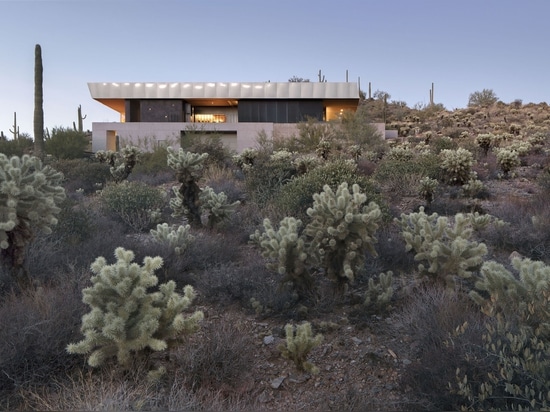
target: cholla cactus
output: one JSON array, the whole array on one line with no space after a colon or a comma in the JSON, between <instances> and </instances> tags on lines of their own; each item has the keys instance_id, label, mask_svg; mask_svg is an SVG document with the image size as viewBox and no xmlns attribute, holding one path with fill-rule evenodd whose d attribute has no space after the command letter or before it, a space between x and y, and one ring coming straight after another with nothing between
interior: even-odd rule
<instances>
[{"instance_id":1,"label":"cholla cactus","mask_svg":"<svg viewBox=\"0 0 550 412\"><path fill-rule=\"evenodd\" d=\"M429 205L434 199L434 195L439 183L437 180L426 176L419 181L420 185L420 194L426 201Z\"/></svg>"},{"instance_id":2,"label":"cholla cactus","mask_svg":"<svg viewBox=\"0 0 550 412\"><path fill-rule=\"evenodd\" d=\"M250 240L260 246L262 250L262 255L267 261L266 268L277 271L283 278L282 283L291 282L298 292L303 295L312 291L313 287L313 279L308 270L307 263L308 253L304 240L299 234L302 224L301 220L290 217L286 217L280 222L279 229L276 231L273 227L270 220L266 218L263 223L265 232L261 233L258 230L250 236Z\"/></svg>"},{"instance_id":3,"label":"cholla cactus","mask_svg":"<svg viewBox=\"0 0 550 412\"><path fill-rule=\"evenodd\" d=\"M39 230L51 234L51 226L57 224L57 216L61 210L58 205L65 199L65 192L61 184L64 175L47 166L43 166L41 161L36 157L25 155L21 157L14 156L10 158L0 153L0 246L2 259L13 272L14 276L20 276L24 275L22 267L25 259L25 248Z\"/></svg>"},{"instance_id":4,"label":"cholla cactus","mask_svg":"<svg viewBox=\"0 0 550 412\"><path fill-rule=\"evenodd\" d=\"M368 282L368 288L365 294L365 298L363 304L368 310L379 310L387 306L390 302L393 296L394 289L393 286L393 271L389 271L385 273L381 273L377 282L371 277Z\"/></svg>"},{"instance_id":5,"label":"cholla cactus","mask_svg":"<svg viewBox=\"0 0 550 412\"><path fill-rule=\"evenodd\" d=\"M240 154L233 156L233 161L241 170L245 171L253 167L255 160L259 154L258 150L251 148L245 148Z\"/></svg>"},{"instance_id":6,"label":"cholla cactus","mask_svg":"<svg viewBox=\"0 0 550 412\"><path fill-rule=\"evenodd\" d=\"M368 250L372 255L376 256L374 245L376 241L375 234L382 216L379 206L374 201L366 205L367 196L362 193L358 185L354 184L350 193L346 182L340 184L336 192L333 192L329 185L325 185L322 193L316 193L313 197L314 201L313 207L308 209L307 213L312 219L303 232L310 240L310 248L312 255L324 269L327 276L341 284L354 280L356 270L364 263L365 250Z\"/></svg>"},{"instance_id":7,"label":"cholla cactus","mask_svg":"<svg viewBox=\"0 0 550 412\"><path fill-rule=\"evenodd\" d=\"M180 225L178 226L174 225L170 226L166 223L158 224L156 230L151 229L150 233L157 242L167 244L178 255L182 255L190 244L194 241L195 237L190 232L190 225Z\"/></svg>"},{"instance_id":8,"label":"cholla cactus","mask_svg":"<svg viewBox=\"0 0 550 412\"><path fill-rule=\"evenodd\" d=\"M128 146L123 147L120 153L120 164L116 165L112 165L110 169L111 174L117 183L126 179L127 179L130 174L135 166L139 161L142 153L141 149L135 146Z\"/></svg>"},{"instance_id":9,"label":"cholla cactus","mask_svg":"<svg viewBox=\"0 0 550 412\"><path fill-rule=\"evenodd\" d=\"M201 211L207 215L207 227L212 228L220 226L223 222L227 221L234 212L236 208L240 203L240 201L236 201L230 204L227 197L224 192L216 193L211 187L207 186L201 190L199 198Z\"/></svg>"},{"instance_id":10,"label":"cholla cactus","mask_svg":"<svg viewBox=\"0 0 550 412\"><path fill-rule=\"evenodd\" d=\"M207 153L200 154L184 151L181 147L178 151L168 146L167 164L176 172L176 178L181 184L179 188L172 188L177 197L175 201L169 201L175 216L183 215L188 219L191 224L200 224L201 220L200 214L199 203L200 189L198 185L198 181L202 175L205 161L208 157Z\"/></svg>"},{"instance_id":11,"label":"cholla cactus","mask_svg":"<svg viewBox=\"0 0 550 412\"><path fill-rule=\"evenodd\" d=\"M462 185L469 180L471 169L474 163L473 154L469 151L463 148L459 148L455 150L449 149L442 150L440 154L441 158L441 167L445 173L445 177L450 184Z\"/></svg>"},{"instance_id":12,"label":"cholla cactus","mask_svg":"<svg viewBox=\"0 0 550 412\"><path fill-rule=\"evenodd\" d=\"M474 197L484 190L484 185L482 181L477 178L477 172L471 172L470 178L462 187L462 192L463 196L468 197Z\"/></svg>"},{"instance_id":13,"label":"cholla cactus","mask_svg":"<svg viewBox=\"0 0 550 412\"><path fill-rule=\"evenodd\" d=\"M315 374L319 374L319 369L313 364L307 361L307 357L311 351L311 350L320 345L323 339L323 335L318 334L313 338L312 328L310 322L305 322L295 327L291 324L287 324L285 327L286 339L286 344L281 344L278 348L281 352L282 356L293 361L299 371L306 371Z\"/></svg>"},{"instance_id":14,"label":"cholla cactus","mask_svg":"<svg viewBox=\"0 0 550 412\"><path fill-rule=\"evenodd\" d=\"M406 251L415 250L415 261L425 261L429 265L419 264L418 268L421 274L428 275L435 280L444 281L449 288L453 288L455 284L455 276L465 279L471 278L474 269L481 265L484 257L487 253L487 248L485 244L470 240L473 234L473 230L470 216L459 214L455 215L453 227L447 217L441 217L434 213L428 216L422 206L418 213L402 214L400 220L395 220L402 227L402 235L406 243Z\"/></svg>"},{"instance_id":15,"label":"cholla cactus","mask_svg":"<svg viewBox=\"0 0 550 412\"><path fill-rule=\"evenodd\" d=\"M508 176L511 171L515 168L520 165L519 153L514 150L511 150L507 148L501 148L496 151L496 155L497 161L505 177Z\"/></svg>"},{"instance_id":16,"label":"cholla cactus","mask_svg":"<svg viewBox=\"0 0 550 412\"><path fill-rule=\"evenodd\" d=\"M482 134L478 134L475 139L476 144L483 150L485 156L487 155L489 150L493 145L495 140L495 136L491 133L486 133Z\"/></svg>"},{"instance_id":17,"label":"cholla cactus","mask_svg":"<svg viewBox=\"0 0 550 412\"><path fill-rule=\"evenodd\" d=\"M311 155L302 155L295 158L292 162L297 171L300 175L304 174L310 171L316 167L320 164L320 160L318 157Z\"/></svg>"},{"instance_id":18,"label":"cholla cactus","mask_svg":"<svg viewBox=\"0 0 550 412\"><path fill-rule=\"evenodd\" d=\"M387 159L402 161L406 161L410 160L414 157L414 153L409 143L408 142L392 147L389 151L386 156Z\"/></svg>"},{"instance_id":19,"label":"cholla cactus","mask_svg":"<svg viewBox=\"0 0 550 412\"><path fill-rule=\"evenodd\" d=\"M329 140L322 138L324 139L321 139L316 149L316 154L321 158L325 160L329 158L328 157L331 151L332 147L331 143Z\"/></svg>"},{"instance_id":20,"label":"cholla cactus","mask_svg":"<svg viewBox=\"0 0 550 412\"><path fill-rule=\"evenodd\" d=\"M101 163L106 163L113 167L115 166L115 163L117 155L116 152L109 150L106 151L100 150L95 153L95 158Z\"/></svg>"},{"instance_id":21,"label":"cholla cactus","mask_svg":"<svg viewBox=\"0 0 550 412\"><path fill-rule=\"evenodd\" d=\"M83 302L90 306L91 311L83 316L81 330L85 337L82 341L68 345L67 349L68 353L89 355L88 364L93 367L98 367L114 357L122 367L129 367L133 356L145 355L150 351L164 351L180 340L183 334L194 333L198 328L198 323L203 317L203 313L198 311L186 318L182 313L188 309L195 297L195 292L190 285L185 287L183 296L177 293L175 282L171 281L160 285L157 292L149 292L146 290L157 285L158 279L153 273L162 266L163 262L161 257L145 257L143 267L133 262L134 252L119 247L115 250L116 264L108 265L104 257L97 258L90 268L94 274L91 279L93 286L83 289Z\"/></svg>"}]
</instances>

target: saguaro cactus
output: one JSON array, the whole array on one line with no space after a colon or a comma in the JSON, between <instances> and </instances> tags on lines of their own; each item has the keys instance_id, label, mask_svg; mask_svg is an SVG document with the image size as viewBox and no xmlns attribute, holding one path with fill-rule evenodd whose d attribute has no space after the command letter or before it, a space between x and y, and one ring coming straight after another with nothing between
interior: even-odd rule
<instances>
[{"instance_id":1,"label":"saguaro cactus","mask_svg":"<svg viewBox=\"0 0 550 412\"><path fill-rule=\"evenodd\" d=\"M17 125L17 119L16 112L14 112L14 117L13 130L9 129L9 132L13 134L13 140L17 140L19 137L19 128Z\"/></svg>"},{"instance_id":2,"label":"saguaro cactus","mask_svg":"<svg viewBox=\"0 0 550 412\"><path fill-rule=\"evenodd\" d=\"M35 86L34 91L34 137L35 141L34 146L34 154L40 159L42 159L44 154L44 123L43 100L43 69L42 60L41 47L38 43L35 47L35 67L34 82Z\"/></svg>"},{"instance_id":3,"label":"saguaro cactus","mask_svg":"<svg viewBox=\"0 0 550 412\"><path fill-rule=\"evenodd\" d=\"M37 231L51 232L50 226L57 224L56 215L61 211L58 206L65 197L65 192L61 184L63 178L62 174L47 166L43 167L41 161L36 157L25 155L20 158L16 156L10 158L0 153L0 244L2 260L13 269L16 276L26 275L22 271L25 255L25 248L32 239Z\"/></svg>"}]
</instances>

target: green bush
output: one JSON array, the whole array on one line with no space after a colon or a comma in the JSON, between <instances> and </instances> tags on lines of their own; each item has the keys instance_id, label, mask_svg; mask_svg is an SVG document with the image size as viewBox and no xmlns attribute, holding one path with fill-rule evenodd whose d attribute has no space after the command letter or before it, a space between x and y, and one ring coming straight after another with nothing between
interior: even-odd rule
<instances>
[{"instance_id":1,"label":"green bush","mask_svg":"<svg viewBox=\"0 0 550 412\"><path fill-rule=\"evenodd\" d=\"M108 183L101 192L100 199L105 209L115 215L124 223L131 228L137 231L147 230L156 222L155 215L160 210L166 205L166 197L164 192L160 188L153 187L141 182L132 182L124 181L120 183Z\"/></svg>"},{"instance_id":2,"label":"green bush","mask_svg":"<svg viewBox=\"0 0 550 412\"><path fill-rule=\"evenodd\" d=\"M84 194L91 194L102 188L106 183L112 179L109 167L103 164L86 159L63 159L52 162L52 167L63 173L64 177L63 184L68 194L74 193L77 190L82 189Z\"/></svg>"},{"instance_id":3,"label":"green bush","mask_svg":"<svg viewBox=\"0 0 550 412\"><path fill-rule=\"evenodd\" d=\"M23 156L24 154L28 154L32 152L34 146L34 142L32 138L21 137L14 140L0 140L0 153L1 153L9 157L14 156Z\"/></svg>"},{"instance_id":4,"label":"green bush","mask_svg":"<svg viewBox=\"0 0 550 412\"><path fill-rule=\"evenodd\" d=\"M85 133L66 128L54 128L50 138L46 138L44 141L46 153L58 159L75 159L83 157L90 144L89 138L87 137Z\"/></svg>"},{"instance_id":5,"label":"green bush","mask_svg":"<svg viewBox=\"0 0 550 412\"><path fill-rule=\"evenodd\" d=\"M334 160L321 165L302 175L294 178L280 189L273 201L275 207L283 213L304 220L307 218L306 210L313 205L313 195L322 191L325 184L329 185L334 191L341 182L346 182L351 186L354 184L358 184L362 190L369 194L369 198L377 199L373 187L368 181L368 179L362 176L357 173L357 168L354 162L342 160Z\"/></svg>"}]
</instances>

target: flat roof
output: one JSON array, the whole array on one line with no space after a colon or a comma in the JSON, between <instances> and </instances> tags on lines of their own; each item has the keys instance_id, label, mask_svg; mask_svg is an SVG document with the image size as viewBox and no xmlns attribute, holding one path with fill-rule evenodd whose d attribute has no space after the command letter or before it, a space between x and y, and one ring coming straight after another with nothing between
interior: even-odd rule
<instances>
[{"instance_id":1,"label":"flat roof","mask_svg":"<svg viewBox=\"0 0 550 412\"><path fill-rule=\"evenodd\" d=\"M88 84L92 98L101 101L105 99L229 99L233 100L248 99L359 99L359 88L357 83L351 82L253 82L249 83L199 82L136 82L132 83L126 82L97 82Z\"/></svg>"}]
</instances>

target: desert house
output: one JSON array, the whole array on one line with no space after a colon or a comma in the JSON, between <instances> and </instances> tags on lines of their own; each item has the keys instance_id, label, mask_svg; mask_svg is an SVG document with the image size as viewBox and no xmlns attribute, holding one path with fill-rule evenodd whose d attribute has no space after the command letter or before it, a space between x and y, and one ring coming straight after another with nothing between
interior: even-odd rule
<instances>
[{"instance_id":1,"label":"desert house","mask_svg":"<svg viewBox=\"0 0 550 412\"><path fill-rule=\"evenodd\" d=\"M180 142L188 130L199 130L203 133L216 133L227 147L238 152L254 146L259 133L263 132L268 136L286 137L297 133L297 123L310 118L325 121L337 120L344 111L355 111L359 103L359 85L353 82L282 82L230 83L218 82L130 83L88 83L92 98L120 113L120 122L93 122L92 127L92 150L116 150L118 137L119 143L134 144L146 140L155 144L164 143L172 144Z\"/></svg>"}]
</instances>

